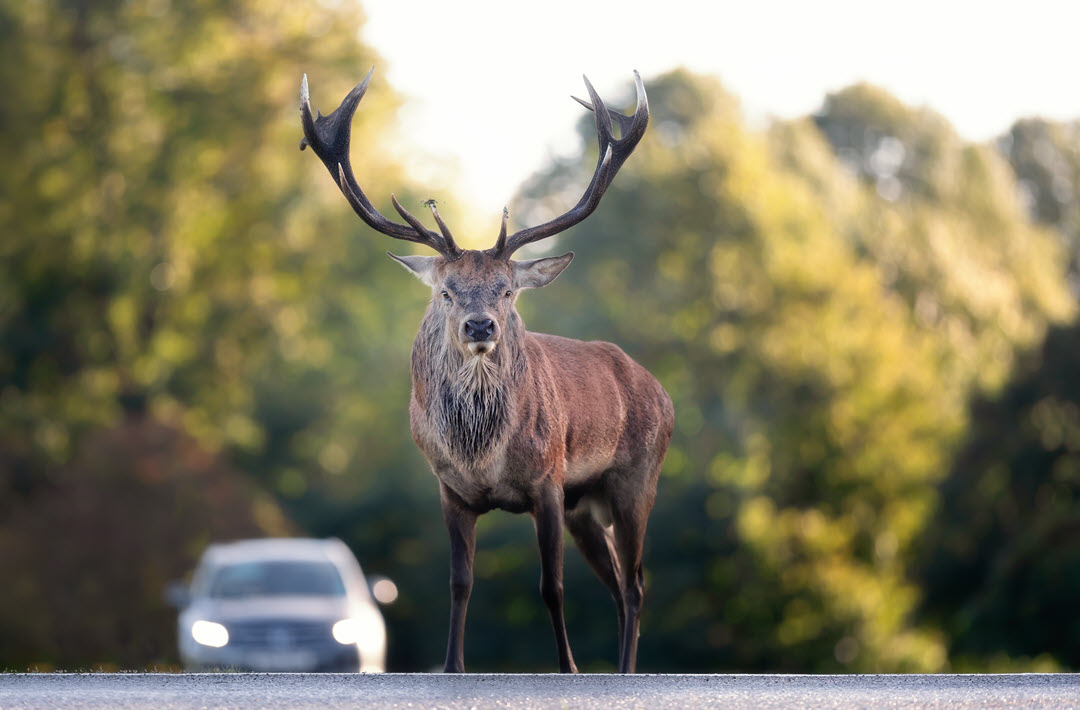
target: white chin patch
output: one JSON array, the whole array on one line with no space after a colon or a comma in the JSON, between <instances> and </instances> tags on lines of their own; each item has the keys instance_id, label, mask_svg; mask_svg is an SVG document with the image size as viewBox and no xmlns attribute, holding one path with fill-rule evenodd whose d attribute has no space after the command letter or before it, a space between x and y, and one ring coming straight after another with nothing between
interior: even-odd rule
<instances>
[{"instance_id":1,"label":"white chin patch","mask_svg":"<svg viewBox=\"0 0 1080 710\"><path fill-rule=\"evenodd\" d=\"M494 350L496 345L494 342L488 341L484 341L480 342L471 342L466 345L471 354L479 356L488 354Z\"/></svg>"}]
</instances>

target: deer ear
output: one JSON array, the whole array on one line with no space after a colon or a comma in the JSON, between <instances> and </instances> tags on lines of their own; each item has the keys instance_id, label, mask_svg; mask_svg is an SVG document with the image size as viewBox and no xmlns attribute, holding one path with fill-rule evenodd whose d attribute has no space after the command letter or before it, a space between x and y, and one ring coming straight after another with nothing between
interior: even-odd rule
<instances>
[{"instance_id":1,"label":"deer ear","mask_svg":"<svg viewBox=\"0 0 1080 710\"><path fill-rule=\"evenodd\" d=\"M514 269L517 288L539 288L547 285L557 278L570 263L574 257L573 251L559 256L530 260L512 261Z\"/></svg>"},{"instance_id":2,"label":"deer ear","mask_svg":"<svg viewBox=\"0 0 1080 710\"><path fill-rule=\"evenodd\" d=\"M387 254L427 285L434 287L435 283L435 270L436 262L442 257L434 256L414 255L400 256L387 252Z\"/></svg>"}]
</instances>

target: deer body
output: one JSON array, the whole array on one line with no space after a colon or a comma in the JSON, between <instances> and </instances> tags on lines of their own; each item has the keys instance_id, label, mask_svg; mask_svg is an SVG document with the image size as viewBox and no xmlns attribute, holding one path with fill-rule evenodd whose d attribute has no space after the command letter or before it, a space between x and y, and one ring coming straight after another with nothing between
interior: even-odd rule
<instances>
[{"instance_id":1,"label":"deer body","mask_svg":"<svg viewBox=\"0 0 1080 710\"><path fill-rule=\"evenodd\" d=\"M619 168L644 133L649 113L642 83L635 73L639 102L633 117L609 111L586 80L592 102L580 102L595 113L601 152L593 179L576 207L552 221L508 235L506 211L496 246L485 251L459 249L432 202L428 203L441 234L430 231L394 199L394 206L409 225L392 222L377 212L358 185L348 161L351 117L367 86L370 75L329 116L312 118L304 77L301 112L305 135L300 148L310 145L330 171L358 215L373 228L395 238L422 243L440 252L438 256L391 256L431 288L431 297L412 351L411 431L440 485L441 504L451 543L451 619L445 670L463 672L464 619L471 590L476 517L495 508L532 516L536 527L541 560L541 594L552 618L561 672L576 672L563 619L563 528L567 527L584 557L615 599L619 625L619 671L634 672L643 589L642 553L646 523L654 501L659 473L674 428L672 401L656 379L615 345L527 332L514 304L521 291L548 285L570 264L574 254L522 261L509 258L520 247L564 230L591 214ZM621 139L612 137L611 119L619 123Z\"/></svg>"},{"instance_id":2,"label":"deer body","mask_svg":"<svg viewBox=\"0 0 1080 710\"><path fill-rule=\"evenodd\" d=\"M605 474L636 468L647 462L664 431L669 438L673 414L670 399L653 376L612 343L581 341L520 330L513 345L503 348L492 369L464 377L460 370L479 366L440 349L432 350L433 331L441 327L440 319L429 312L413 347L410 416L413 437L439 481L478 514L496 508L516 513L527 512L535 486L551 481L565 488L568 508L591 495L593 508L611 520L604 492Z\"/></svg>"}]
</instances>

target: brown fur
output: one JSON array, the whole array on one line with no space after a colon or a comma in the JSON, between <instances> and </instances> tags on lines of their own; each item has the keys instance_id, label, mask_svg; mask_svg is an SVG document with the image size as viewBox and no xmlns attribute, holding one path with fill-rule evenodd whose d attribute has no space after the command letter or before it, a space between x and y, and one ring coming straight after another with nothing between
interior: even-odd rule
<instances>
[{"instance_id":1,"label":"brown fur","mask_svg":"<svg viewBox=\"0 0 1080 710\"><path fill-rule=\"evenodd\" d=\"M500 260L482 252L466 252L462 258L424 257L426 271L417 274L432 286L432 297L413 348L410 416L413 436L441 485L453 542L455 524L496 508L529 515L561 530L564 517L587 560L612 591L620 611L621 671L632 670L641 598L641 551L646 519L653 504L659 472L674 427L671 399L653 376L615 345L527 332L514 307L517 291L528 278L519 262ZM459 323L473 316L489 316L496 324L495 351L479 356L469 353ZM544 591L552 611L557 637L566 638L561 626L561 533L557 590ZM560 664L563 670L575 669L567 646L564 654L560 640ZM453 628L447 670L461 670L455 655ZM554 278L570 260L557 264L535 263L556 272L540 286ZM632 616L632 629L623 628L625 616Z\"/></svg>"}]
</instances>

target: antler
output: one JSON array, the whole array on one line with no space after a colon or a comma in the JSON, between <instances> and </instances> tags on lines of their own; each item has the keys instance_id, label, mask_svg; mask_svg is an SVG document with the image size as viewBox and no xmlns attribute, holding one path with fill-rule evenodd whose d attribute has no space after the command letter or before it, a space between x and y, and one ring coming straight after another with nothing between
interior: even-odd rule
<instances>
[{"instance_id":1,"label":"antler","mask_svg":"<svg viewBox=\"0 0 1080 710\"><path fill-rule=\"evenodd\" d=\"M546 223L521 230L510 236L506 236L505 214L501 233L492 253L506 260L522 246L557 234L582 221L594 211L618 170L629 156L643 136L647 126L649 114L646 92L639 74L634 72L637 101L635 112L632 116L625 116L606 107L587 78L583 76L592 103L573 97L577 101L594 113L599 145L599 157L592 179L580 200L570 211ZM620 138L616 140L612 134L611 118L620 125Z\"/></svg>"},{"instance_id":2,"label":"antler","mask_svg":"<svg viewBox=\"0 0 1080 710\"><path fill-rule=\"evenodd\" d=\"M357 106L364 95L373 72L374 66L362 82L347 95L336 110L326 116L319 114L313 119L310 105L307 77L305 73L301 86L301 118L305 137L299 143L300 150L310 146L338 183L342 192L359 217L372 228L394 238L426 245L452 260L458 258L462 253L436 210L433 202L429 204L442 235L427 229L391 195L393 205L409 226L388 220L375 209L358 184L351 167L349 155L351 132L351 122Z\"/></svg>"}]
</instances>

